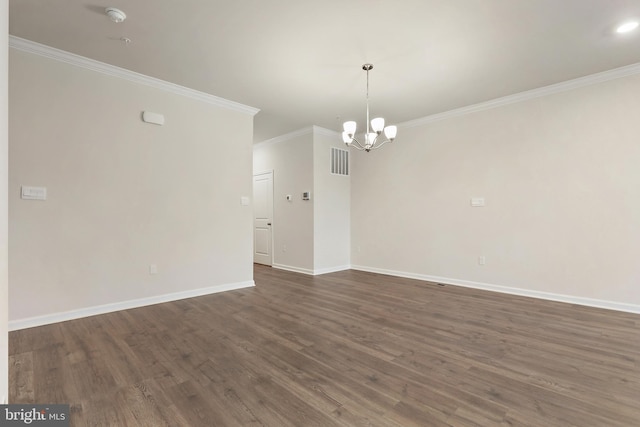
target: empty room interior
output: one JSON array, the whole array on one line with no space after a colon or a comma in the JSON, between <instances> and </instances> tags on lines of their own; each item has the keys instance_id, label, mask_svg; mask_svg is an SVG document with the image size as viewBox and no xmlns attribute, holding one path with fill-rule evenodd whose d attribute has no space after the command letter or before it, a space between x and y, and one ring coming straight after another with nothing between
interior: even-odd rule
<instances>
[{"instance_id":1,"label":"empty room interior","mask_svg":"<svg viewBox=\"0 0 640 427\"><path fill-rule=\"evenodd\" d=\"M168 1L10 0L0 4L0 361L0 404L63 406L70 426L639 426L640 418L640 3L636 0L486 0Z\"/></svg>"}]
</instances>

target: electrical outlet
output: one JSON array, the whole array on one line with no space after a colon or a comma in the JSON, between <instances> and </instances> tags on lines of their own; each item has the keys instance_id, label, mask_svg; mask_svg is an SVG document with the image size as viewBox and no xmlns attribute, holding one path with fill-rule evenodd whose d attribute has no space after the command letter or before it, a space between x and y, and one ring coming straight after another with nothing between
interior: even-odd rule
<instances>
[{"instance_id":1,"label":"electrical outlet","mask_svg":"<svg viewBox=\"0 0 640 427\"><path fill-rule=\"evenodd\" d=\"M152 264L150 265L149 266L149 274L153 275L158 273L158 269L156 264Z\"/></svg>"},{"instance_id":2,"label":"electrical outlet","mask_svg":"<svg viewBox=\"0 0 640 427\"><path fill-rule=\"evenodd\" d=\"M486 257L484 256L479 256L478 259L478 263L480 266L484 266L486 263Z\"/></svg>"},{"instance_id":3,"label":"electrical outlet","mask_svg":"<svg viewBox=\"0 0 640 427\"><path fill-rule=\"evenodd\" d=\"M287 252L287 248L286 244L282 246L282 252Z\"/></svg>"}]
</instances>

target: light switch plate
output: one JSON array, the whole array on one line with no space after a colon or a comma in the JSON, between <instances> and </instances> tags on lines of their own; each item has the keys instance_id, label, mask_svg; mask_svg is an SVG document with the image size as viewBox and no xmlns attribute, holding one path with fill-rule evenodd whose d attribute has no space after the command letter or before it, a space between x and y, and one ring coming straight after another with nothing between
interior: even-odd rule
<instances>
[{"instance_id":1,"label":"light switch plate","mask_svg":"<svg viewBox=\"0 0 640 427\"><path fill-rule=\"evenodd\" d=\"M481 207L485 206L485 199L480 197L473 197L475 198L471 198L471 206L474 207Z\"/></svg>"}]
</instances>

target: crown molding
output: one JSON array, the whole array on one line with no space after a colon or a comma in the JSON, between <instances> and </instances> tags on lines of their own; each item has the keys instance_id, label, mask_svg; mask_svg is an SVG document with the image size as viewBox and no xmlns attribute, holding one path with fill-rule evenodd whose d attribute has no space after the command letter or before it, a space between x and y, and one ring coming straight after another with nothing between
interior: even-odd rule
<instances>
[{"instance_id":1,"label":"crown molding","mask_svg":"<svg viewBox=\"0 0 640 427\"><path fill-rule=\"evenodd\" d=\"M281 135L270 139L259 142L254 144L254 148L268 146L266 145L271 145L287 141L292 139L310 134L312 134L314 130L314 126L310 126L304 128Z\"/></svg>"},{"instance_id":2,"label":"crown molding","mask_svg":"<svg viewBox=\"0 0 640 427\"><path fill-rule=\"evenodd\" d=\"M318 134L326 136L333 137L340 136L340 133L332 130L315 125L313 125L275 137L270 139L258 142L254 144L254 148L275 144L283 142L299 137L311 134Z\"/></svg>"},{"instance_id":3,"label":"crown molding","mask_svg":"<svg viewBox=\"0 0 640 427\"><path fill-rule=\"evenodd\" d=\"M640 62L626 66L554 84L498 98L488 101L428 116L405 122L399 124L398 127L405 128L415 127L442 120L500 107L533 99L547 96L625 77L640 74Z\"/></svg>"},{"instance_id":4,"label":"crown molding","mask_svg":"<svg viewBox=\"0 0 640 427\"><path fill-rule=\"evenodd\" d=\"M167 92L179 95L219 107L253 116L258 113L259 109L242 104L182 86L145 75L108 64L35 42L9 35L9 47L18 50L55 60L103 74L148 86Z\"/></svg>"},{"instance_id":5,"label":"crown molding","mask_svg":"<svg viewBox=\"0 0 640 427\"><path fill-rule=\"evenodd\" d=\"M331 137L341 137L341 133L333 130L322 127L315 125L313 127L313 132L318 134L321 135Z\"/></svg>"}]
</instances>

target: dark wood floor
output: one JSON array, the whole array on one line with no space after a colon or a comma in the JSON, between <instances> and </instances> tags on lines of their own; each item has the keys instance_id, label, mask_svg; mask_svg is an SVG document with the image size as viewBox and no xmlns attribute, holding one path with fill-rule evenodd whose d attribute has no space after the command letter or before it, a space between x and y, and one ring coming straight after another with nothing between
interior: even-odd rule
<instances>
[{"instance_id":1,"label":"dark wood floor","mask_svg":"<svg viewBox=\"0 0 640 427\"><path fill-rule=\"evenodd\" d=\"M313 277L256 266L255 277L257 287L124 311L10 333L10 402L15 403L71 403L72 426L442 426L640 426L640 316L360 272L348 271Z\"/></svg>"}]
</instances>

